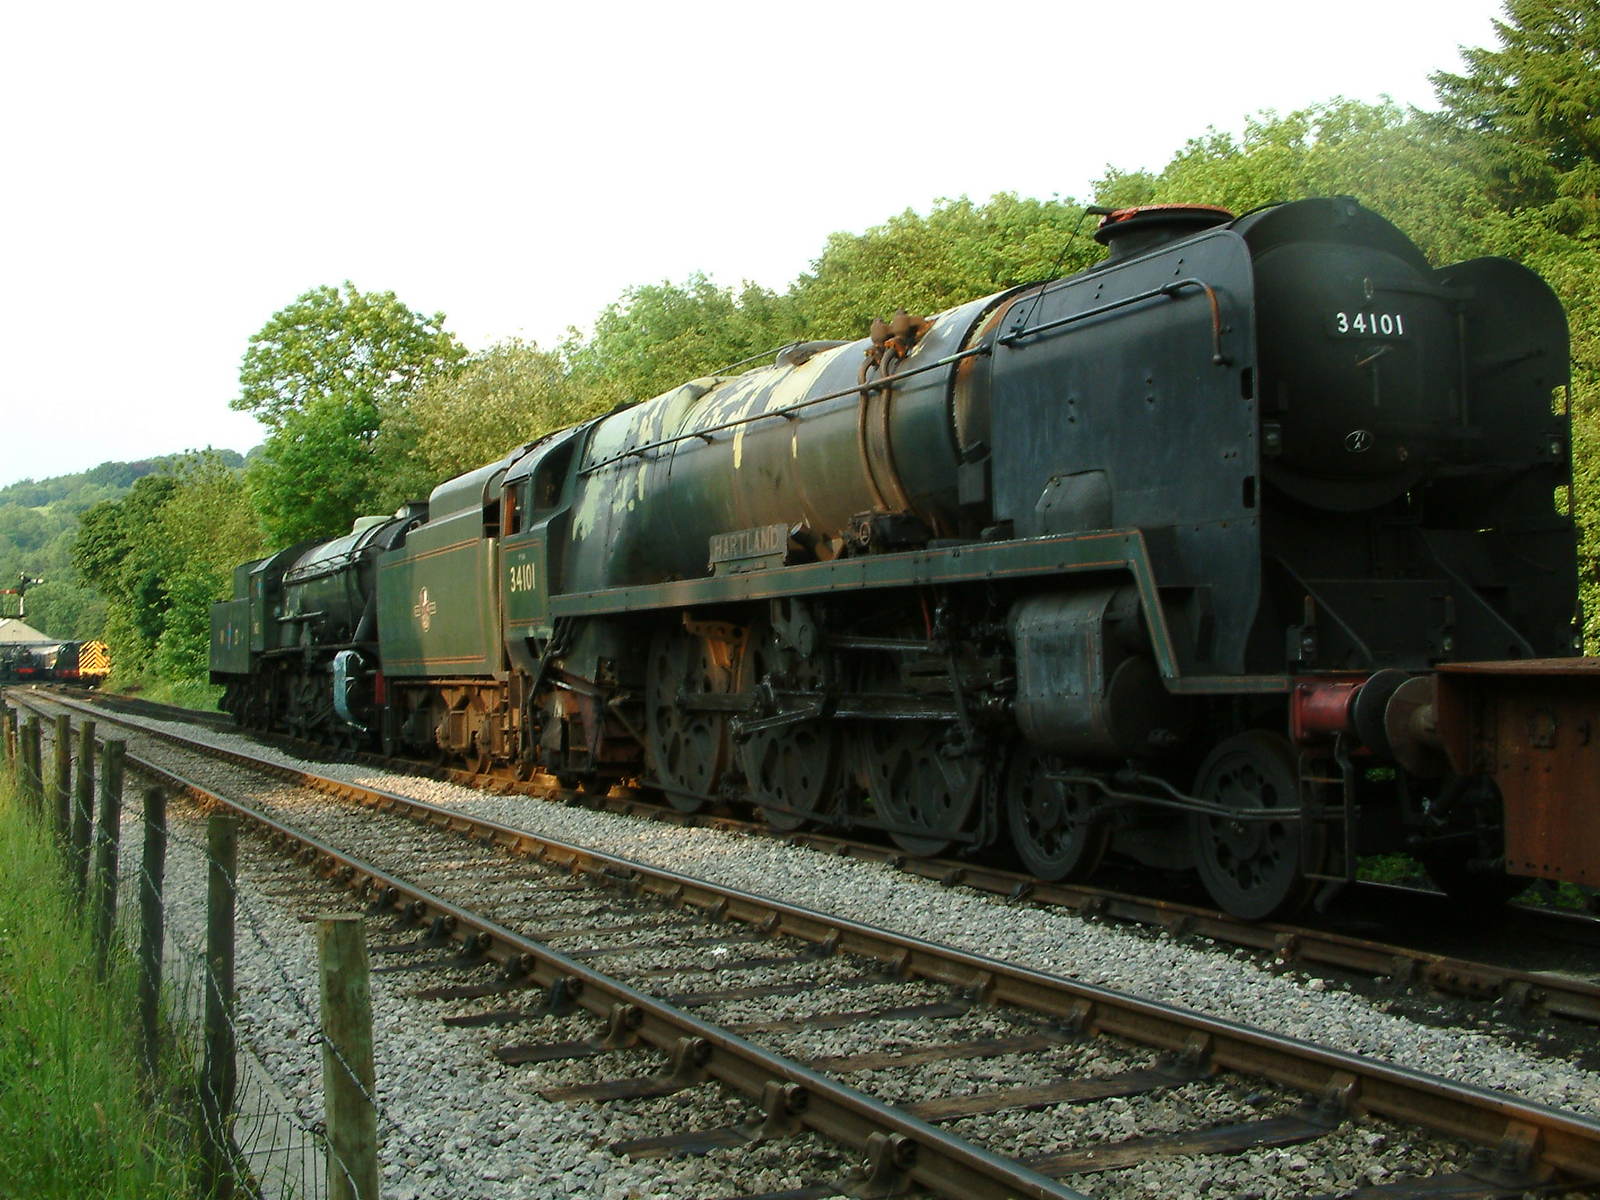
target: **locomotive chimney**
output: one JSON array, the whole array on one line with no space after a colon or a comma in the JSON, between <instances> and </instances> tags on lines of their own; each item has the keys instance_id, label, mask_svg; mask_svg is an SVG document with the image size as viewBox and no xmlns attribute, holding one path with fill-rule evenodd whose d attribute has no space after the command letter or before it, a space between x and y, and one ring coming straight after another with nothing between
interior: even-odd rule
<instances>
[{"instance_id":1,"label":"locomotive chimney","mask_svg":"<svg viewBox=\"0 0 1600 1200\"><path fill-rule=\"evenodd\" d=\"M1103 217L1094 235L1095 240L1108 247L1108 255L1098 266L1109 265L1146 252L1162 244L1186 237L1234 219L1234 214L1223 208L1205 205L1174 205L1141 206L1115 210Z\"/></svg>"}]
</instances>

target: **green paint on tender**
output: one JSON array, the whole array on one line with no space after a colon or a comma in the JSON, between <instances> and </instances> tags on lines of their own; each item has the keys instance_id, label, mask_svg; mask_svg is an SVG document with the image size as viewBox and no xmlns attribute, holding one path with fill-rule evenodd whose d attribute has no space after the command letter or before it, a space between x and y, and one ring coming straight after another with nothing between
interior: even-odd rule
<instances>
[{"instance_id":1,"label":"green paint on tender","mask_svg":"<svg viewBox=\"0 0 1600 1200\"><path fill-rule=\"evenodd\" d=\"M497 542L483 536L481 511L475 508L413 531L404 547L380 558L379 629L385 673L391 677L445 677L502 674Z\"/></svg>"}]
</instances>

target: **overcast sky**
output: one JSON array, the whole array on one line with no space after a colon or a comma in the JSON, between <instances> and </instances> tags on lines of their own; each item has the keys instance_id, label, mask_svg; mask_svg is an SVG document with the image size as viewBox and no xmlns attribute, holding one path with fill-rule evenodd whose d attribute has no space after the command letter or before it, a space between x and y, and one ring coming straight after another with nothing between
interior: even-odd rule
<instances>
[{"instance_id":1,"label":"overcast sky","mask_svg":"<svg viewBox=\"0 0 1600 1200\"><path fill-rule=\"evenodd\" d=\"M364 291L394 290L410 308L447 314L447 325L472 349L515 334L550 345L569 324L584 326L627 286L705 272L724 285L749 278L779 289L807 268L832 230L860 231L909 206L925 212L935 198L1001 192L1083 198L1104 167L1159 169L1188 138L1266 108L1288 111L1336 96L1434 106L1429 71L1460 69L1459 46L1492 45L1499 0L1395 0L1357 3L1238 0L1222 8L1153 0L1132 4L701 4L367 3L13 3L0 8L0 484L206 445L245 450L261 439L255 419L228 410L248 337L304 290L349 279Z\"/></svg>"}]
</instances>

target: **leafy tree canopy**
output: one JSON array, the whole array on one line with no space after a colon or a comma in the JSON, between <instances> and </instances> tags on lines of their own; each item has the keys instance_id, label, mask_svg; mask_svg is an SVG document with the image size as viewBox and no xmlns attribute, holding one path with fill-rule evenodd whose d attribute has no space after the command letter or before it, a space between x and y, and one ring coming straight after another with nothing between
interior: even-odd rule
<instances>
[{"instance_id":1,"label":"leafy tree canopy","mask_svg":"<svg viewBox=\"0 0 1600 1200\"><path fill-rule=\"evenodd\" d=\"M345 404L331 397L320 397L288 415L247 467L246 478L249 498L274 543L282 545L310 538L328 537L348 530L355 517L374 511L382 485L380 474L392 465L377 463L373 452L379 419L367 405Z\"/></svg>"},{"instance_id":2,"label":"leafy tree canopy","mask_svg":"<svg viewBox=\"0 0 1600 1200\"><path fill-rule=\"evenodd\" d=\"M241 472L221 456L210 452L172 460L161 474L140 478L123 499L101 503L84 514L72 550L72 559L83 579L98 592L105 606L105 633L119 677L134 677L153 666L167 678L205 677L210 604L228 594L233 566L262 552L263 539L252 508L242 502Z\"/></svg>"},{"instance_id":3,"label":"leafy tree canopy","mask_svg":"<svg viewBox=\"0 0 1600 1200\"><path fill-rule=\"evenodd\" d=\"M1086 234L1082 207L1070 201L1028 199L1001 192L982 205L965 197L937 201L926 217L910 209L861 234L833 233L810 271L797 281L791 292L807 337L864 337L874 316L887 317L900 307L922 316L1018 284L1080 269L1101 257L1103 252Z\"/></svg>"},{"instance_id":4,"label":"leafy tree canopy","mask_svg":"<svg viewBox=\"0 0 1600 1200\"><path fill-rule=\"evenodd\" d=\"M801 327L787 299L749 282L738 291L716 285L698 273L681 285L663 283L632 288L597 317L593 336L584 343L572 338L565 347L576 387L592 395L597 406L650 398L689 379L709 374L754 355L772 351L800 337Z\"/></svg>"},{"instance_id":5,"label":"leafy tree canopy","mask_svg":"<svg viewBox=\"0 0 1600 1200\"><path fill-rule=\"evenodd\" d=\"M1503 21L1494 22L1499 48L1464 48L1464 73L1437 72L1431 77L1450 124L1460 136L1457 141L1485 165L1497 199L1506 207L1541 206L1546 217L1568 232L1594 231L1600 220L1600 19L1600 6L1593 0L1505 0Z\"/></svg>"},{"instance_id":6,"label":"leafy tree canopy","mask_svg":"<svg viewBox=\"0 0 1600 1200\"><path fill-rule=\"evenodd\" d=\"M229 406L254 413L271 431L281 429L290 417L322 399L365 407L375 415L378 404L405 393L430 375L449 368L463 357L465 350L443 326L444 314L426 315L406 308L393 292L363 293L347 280L342 290L331 286L315 287L278 312L250 340L240 371L240 394Z\"/></svg>"},{"instance_id":7,"label":"leafy tree canopy","mask_svg":"<svg viewBox=\"0 0 1600 1200\"><path fill-rule=\"evenodd\" d=\"M423 315L404 306L393 293L362 293L347 281L342 292L328 285L311 290L274 315L251 340L241 368L241 393L232 406L254 412L272 432L249 468L250 490L267 531L279 542L330 535L348 528L353 518L372 510L382 489L380 464L374 462L374 445L384 411L402 408L410 392L426 380L453 369L466 351L443 326L443 314Z\"/></svg>"},{"instance_id":8,"label":"leafy tree canopy","mask_svg":"<svg viewBox=\"0 0 1600 1200\"><path fill-rule=\"evenodd\" d=\"M422 384L404 403L385 413L377 444L378 459L385 464L384 509L393 508L407 499L424 498L436 483L497 459L513 447L597 413L606 405L570 378L561 355L513 338L468 356L454 373L437 375Z\"/></svg>"}]
</instances>

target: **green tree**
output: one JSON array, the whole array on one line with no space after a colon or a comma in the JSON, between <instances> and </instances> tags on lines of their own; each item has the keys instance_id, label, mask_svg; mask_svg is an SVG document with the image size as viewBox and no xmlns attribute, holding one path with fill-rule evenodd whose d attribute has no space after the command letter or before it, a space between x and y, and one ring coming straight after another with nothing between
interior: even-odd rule
<instances>
[{"instance_id":1,"label":"green tree","mask_svg":"<svg viewBox=\"0 0 1600 1200\"><path fill-rule=\"evenodd\" d=\"M778 348L801 337L801 327L787 299L749 282L738 291L720 286L698 273L679 286L666 282L632 288L598 315L593 336L586 342L571 339L565 348L574 384L598 406L646 399L692 379Z\"/></svg>"},{"instance_id":2,"label":"green tree","mask_svg":"<svg viewBox=\"0 0 1600 1200\"><path fill-rule=\"evenodd\" d=\"M72 550L72 561L84 581L106 599L108 607L106 637L119 671L136 673L144 668L163 628L167 601L161 565L160 513L179 485L171 474L140 477L122 500L103 502L84 513Z\"/></svg>"},{"instance_id":3,"label":"green tree","mask_svg":"<svg viewBox=\"0 0 1600 1200\"><path fill-rule=\"evenodd\" d=\"M1600 6L1593 0L1505 0L1505 20L1494 21L1499 48L1464 48L1464 73L1437 72L1431 77L1449 123L1485 174L1499 203L1506 208L1540 207L1545 218L1567 232L1594 231L1600 215L1600 19Z\"/></svg>"},{"instance_id":4,"label":"green tree","mask_svg":"<svg viewBox=\"0 0 1600 1200\"><path fill-rule=\"evenodd\" d=\"M1101 257L1103 252L1089 237L1082 207L1068 201L1040 201L1002 192L981 205L965 198L937 201L926 216L909 209L858 235L834 233L809 272L797 281L791 293L806 337L864 337L874 316L888 317L899 307L922 316L1018 284L1080 269Z\"/></svg>"},{"instance_id":5,"label":"green tree","mask_svg":"<svg viewBox=\"0 0 1600 1200\"><path fill-rule=\"evenodd\" d=\"M377 497L382 488L385 469L393 465L379 462L375 445L379 423L375 408L363 403L347 403L333 397L320 397L288 415L247 466L246 489L256 511L275 544L286 544L311 538L328 537L348 530L354 518L382 507Z\"/></svg>"},{"instance_id":6,"label":"green tree","mask_svg":"<svg viewBox=\"0 0 1600 1200\"><path fill-rule=\"evenodd\" d=\"M1395 222L1435 260L1457 260L1487 253L1509 224L1449 136L1436 124L1391 103L1373 105L1338 99L1287 114L1265 112L1248 119L1241 135L1212 130L1186 143L1160 173L1109 173L1095 184L1096 202L1113 207L1157 203L1210 203L1241 213L1265 204L1316 196L1348 194Z\"/></svg>"},{"instance_id":7,"label":"green tree","mask_svg":"<svg viewBox=\"0 0 1600 1200\"><path fill-rule=\"evenodd\" d=\"M465 351L444 327L444 313L426 315L406 308L392 292L362 293L346 280L343 290L325 285L306 292L274 315L250 340L240 370L240 394L229 407L254 413L272 431L282 427L291 414L325 398L374 405L406 392L427 377L457 363Z\"/></svg>"},{"instance_id":8,"label":"green tree","mask_svg":"<svg viewBox=\"0 0 1600 1200\"><path fill-rule=\"evenodd\" d=\"M241 366L240 393L231 406L255 413L270 432L262 452L251 464L250 488L267 530L279 541L337 533L375 503L383 473L372 452L384 409L399 405L424 380L452 369L466 351L443 326L444 314L423 315L404 306L392 292L362 293L347 281L342 290L329 286L312 289L275 314L250 341Z\"/></svg>"},{"instance_id":9,"label":"green tree","mask_svg":"<svg viewBox=\"0 0 1600 1200\"><path fill-rule=\"evenodd\" d=\"M210 605L231 595L233 569L239 564L267 553L266 543L252 508L242 500L241 472L214 455L197 455L183 464L176 475L178 486L161 510L157 530L162 546L160 571L167 602L165 618L153 648L152 666L158 675L170 679L206 679L209 669Z\"/></svg>"},{"instance_id":10,"label":"green tree","mask_svg":"<svg viewBox=\"0 0 1600 1200\"><path fill-rule=\"evenodd\" d=\"M383 482L384 508L394 507L408 499L423 498L439 482L499 458L511 448L601 411L605 406L570 377L560 354L542 350L534 343L510 339L468 356L453 373L433 375L402 403L386 409L377 442L377 457L390 468Z\"/></svg>"},{"instance_id":11,"label":"green tree","mask_svg":"<svg viewBox=\"0 0 1600 1200\"><path fill-rule=\"evenodd\" d=\"M140 478L124 499L100 504L84 514L71 554L82 579L96 589L106 602L105 633L119 678L136 678L148 671L173 679L206 677L210 603L229 594L233 566L262 552L263 539L252 508L242 500L241 473L215 454L204 453L169 462L162 474Z\"/></svg>"}]
</instances>

